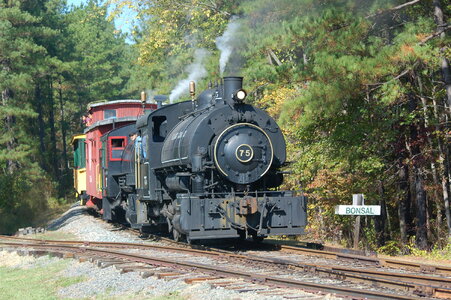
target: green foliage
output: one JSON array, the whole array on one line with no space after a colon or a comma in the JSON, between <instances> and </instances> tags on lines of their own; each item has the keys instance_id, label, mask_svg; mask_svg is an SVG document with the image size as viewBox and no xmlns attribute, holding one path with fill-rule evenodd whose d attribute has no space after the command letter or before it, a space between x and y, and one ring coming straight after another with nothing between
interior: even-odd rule
<instances>
[{"instance_id":1,"label":"green foliage","mask_svg":"<svg viewBox=\"0 0 451 300\"><path fill-rule=\"evenodd\" d=\"M349 218L333 215L334 205L350 203L352 193L365 192L368 204L378 204L379 199L388 197L387 204L392 216L396 216L399 193L396 179L399 162L413 164L413 160L407 159L411 145L421 145L424 154L434 151L419 140L406 142L407 127L424 123L424 113L420 105L412 111L407 102L410 96L425 95L425 88L430 98L436 97L434 84L430 79L439 66L439 47L434 46L438 39L424 45L419 42L436 30L434 20L429 14L432 10L431 4L415 5L404 10L396 18L390 19L390 13L380 13L383 9L394 6L393 1L370 1L363 6L353 1L282 1L247 1L241 6L247 17L243 19L246 63L243 72L251 86L253 100L277 115L288 140L288 156L293 162L291 166L296 175L289 178L286 184L286 188L297 188L300 184L310 197L310 229L319 238L350 241L352 229ZM367 246L376 248L376 230L370 228L363 230L363 237ZM282 95L282 87L288 87L295 92L281 101L272 101L266 97L269 91L281 91L271 94L275 99ZM379 195L379 183L383 184L386 191L385 195ZM372 13L379 13L376 17L368 18ZM275 60L273 54L277 57L280 63Z\"/></svg>"},{"instance_id":2,"label":"green foliage","mask_svg":"<svg viewBox=\"0 0 451 300\"><path fill-rule=\"evenodd\" d=\"M406 166L409 172L420 170L423 175L431 216L439 224L444 224L440 184L434 181L435 174L442 180L449 128L445 124L449 116L443 108L443 100L446 95L439 70L442 56L451 59L450 36L428 38L437 30L431 1L423 1L393 12L389 9L406 1L380 0L365 1L245 0L226 1L216 0L130 0L90 1L85 5L68 9L62 0L12 1L0 4L0 57L3 63L0 73L0 90L9 95L0 108L0 113L7 116L0 140L1 189L0 208L11 210L19 200L7 201L8 185L25 182L31 186L38 180L49 180L49 185L62 192L70 182L69 170L63 165L63 139L68 142L71 134L82 130L80 119L87 103L94 100L131 97L143 89L158 93L169 93L180 79L186 77L186 68L194 59L195 49L205 48L210 55L204 60L208 75L213 80L219 78L216 38L222 35L231 19L240 24L239 30L235 35L235 58L240 69L229 68L225 75L244 75L249 103L265 108L278 121L286 137L293 176L286 177L285 188L298 189L300 185L310 198L310 232L315 239L329 239L349 244L352 239L352 218L334 215L334 205L349 203L353 193L365 193L368 204L386 203L389 218L383 228L376 228L376 220L366 221L361 238L368 247L379 248L381 230L388 239L399 236L398 202L414 188L413 176L407 176L407 185L399 177L399 168ZM113 19L125 5L137 11L132 45L125 43L125 36L114 28ZM381 251L395 253L396 245L390 241ZM444 228L430 228L429 232L438 237ZM445 16L449 16L451 7L442 3ZM207 82L198 82L199 91L207 86ZM415 203L415 195L411 194L408 202ZM416 213L413 209L408 213L412 220ZM60 200L64 193L50 196ZM107 16L111 4L116 8ZM61 184L60 178L66 179L66 185Z\"/></svg>"},{"instance_id":3,"label":"green foliage","mask_svg":"<svg viewBox=\"0 0 451 300\"><path fill-rule=\"evenodd\" d=\"M41 186L51 186L50 184L42 174L31 174L24 170L13 173L6 176L0 176L0 231L2 234L13 233L20 227L34 226L38 225L39 218L44 211L48 208L47 203L47 199L53 191L49 190L44 190L36 187Z\"/></svg>"},{"instance_id":4,"label":"green foliage","mask_svg":"<svg viewBox=\"0 0 451 300\"><path fill-rule=\"evenodd\" d=\"M439 260L449 261L451 258L451 239L448 237L447 242L445 237L444 245L440 245L440 243L435 244L430 251L423 250L418 248L415 243L415 236L413 236L409 239L409 243L405 246L409 254L416 257L420 257L428 259Z\"/></svg>"},{"instance_id":5,"label":"green foliage","mask_svg":"<svg viewBox=\"0 0 451 300\"><path fill-rule=\"evenodd\" d=\"M115 29L112 21L106 19L107 7L97 1L89 1L86 5L68 10L64 0L20 1L13 0L0 3L0 91L2 99L0 106L1 123L0 134L0 233L11 233L21 226L28 226L37 224L50 203L50 208L54 208L52 197L58 199L59 205L67 200L65 196L68 192L72 195L71 171L67 167L68 145L72 134L81 131L81 116L85 111L86 104L92 100L107 99L111 100L137 94L137 86L126 87L129 80L133 48L125 43L125 36ZM47 186L45 191L40 187Z\"/></svg>"},{"instance_id":6,"label":"green foliage","mask_svg":"<svg viewBox=\"0 0 451 300\"><path fill-rule=\"evenodd\" d=\"M383 254L392 256L396 256L401 254L402 253L399 241L394 241L393 240L386 242L387 243L383 246L378 248L377 252Z\"/></svg>"},{"instance_id":7,"label":"green foliage","mask_svg":"<svg viewBox=\"0 0 451 300\"><path fill-rule=\"evenodd\" d=\"M83 98L84 105L94 100L105 99L113 99L120 96L127 78L121 78L121 71L125 63L126 53L128 47L125 42L125 36L123 36L115 29L112 21L107 21L107 6L101 6L93 1L89 1L85 7L76 8L66 16L67 27L65 29L66 37L64 41L67 53L63 59L67 60L69 65L69 73L70 79L76 89L78 98Z\"/></svg>"}]
</instances>

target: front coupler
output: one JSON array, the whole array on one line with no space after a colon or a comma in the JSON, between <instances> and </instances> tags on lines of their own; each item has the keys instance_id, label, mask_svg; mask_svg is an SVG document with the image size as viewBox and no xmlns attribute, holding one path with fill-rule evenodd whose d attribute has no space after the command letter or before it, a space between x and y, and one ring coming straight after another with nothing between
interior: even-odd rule
<instances>
[{"instance_id":1,"label":"front coupler","mask_svg":"<svg viewBox=\"0 0 451 300\"><path fill-rule=\"evenodd\" d=\"M240 237L243 233L262 237L270 235L292 235L303 234L307 221L307 198L303 196L294 196L292 192L285 192L268 192L244 195L227 195L223 197L205 198L201 195L187 194L178 194L176 202L176 214L173 220L174 227L180 232L187 235L190 240L203 239L232 238Z\"/></svg>"}]
</instances>

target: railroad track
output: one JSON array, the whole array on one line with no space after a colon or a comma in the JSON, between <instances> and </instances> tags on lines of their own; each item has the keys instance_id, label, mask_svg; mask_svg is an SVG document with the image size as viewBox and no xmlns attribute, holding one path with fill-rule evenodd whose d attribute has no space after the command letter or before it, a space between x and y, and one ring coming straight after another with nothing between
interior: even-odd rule
<instances>
[{"instance_id":1,"label":"railroad track","mask_svg":"<svg viewBox=\"0 0 451 300\"><path fill-rule=\"evenodd\" d=\"M419 263L402 261L403 260L370 257L359 255L354 255L336 252L301 248L299 247L287 246L281 245L281 251L305 255L348 261L381 267L385 267L397 269L403 269L418 272L434 273L449 276L451 276L451 266L442 266Z\"/></svg>"},{"instance_id":2,"label":"railroad track","mask_svg":"<svg viewBox=\"0 0 451 300\"><path fill-rule=\"evenodd\" d=\"M127 261L173 268L193 269L206 274L211 278L228 278L233 277L252 282L257 282L272 286L297 288L299 289L320 291L324 293L335 293L340 295L376 299L412 299L416 296L423 296L441 298L451 298L451 278L417 274L396 273L369 269L301 263L289 260L238 254L228 251L213 249L202 250L185 247L176 247L147 244L129 243L93 242L73 241L56 241L25 239L0 236L0 245L11 247L23 247L33 249L54 249L66 251L81 252L91 256L102 255L111 256ZM190 255L215 257L219 259L243 263L251 265L268 266L274 269L287 269L291 271L306 272L325 277L367 284L380 287L386 287L410 293L406 296L364 290L334 285L311 283L254 273L235 270L232 271L226 268L189 262L144 256L110 250L114 249L138 249L169 252L186 253ZM298 251L289 248L292 251Z\"/></svg>"},{"instance_id":3,"label":"railroad track","mask_svg":"<svg viewBox=\"0 0 451 300\"><path fill-rule=\"evenodd\" d=\"M314 249L307 247L290 246L271 243L263 243L264 246L272 246L278 248L283 252L305 255L308 256L319 257L356 263L372 266L414 271L412 272L422 272L442 275L451 277L451 267L411 262L401 260L382 258L378 258L374 255L371 257L361 254L363 251L343 249L324 247L324 249ZM185 248L187 247L197 249L221 251L220 249L207 247L200 245L192 245L181 242L177 242L169 238L162 237L157 235L150 235L153 239ZM322 248L320 244L314 243L315 248ZM258 243L252 243L252 247L258 247ZM136 231L131 230L132 233L139 235ZM231 251L222 250L231 254ZM128 230L128 228L120 227L123 229Z\"/></svg>"}]
</instances>

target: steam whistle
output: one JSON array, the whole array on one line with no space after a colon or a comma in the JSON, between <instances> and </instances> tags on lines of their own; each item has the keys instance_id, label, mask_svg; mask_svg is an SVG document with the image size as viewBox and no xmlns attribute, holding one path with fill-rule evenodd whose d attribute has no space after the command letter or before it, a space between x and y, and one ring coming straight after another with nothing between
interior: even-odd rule
<instances>
[{"instance_id":1,"label":"steam whistle","mask_svg":"<svg viewBox=\"0 0 451 300\"><path fill-rule=\"evenodd\" d=\"M195 102L195 83L194 81L190 81L189 84L189 90L191 97L192 102L192 106L193 110L197 108L197 106Z\"/></svg>"},{"instance_id":2,"label":"steam whistle","mask_svg":"<svg viewBox=\"0 0 451 300\"><path fill-rule=\"evenodd\" d=\"M190 81L189 86L189 90L191 97L191 98L194 103L195 97L195 83L194 81Z\"/></svg>"},{"instance_id":3,"label":"steam whistle","mask_svg":"<svg viewBox=\"0 0 451 300\"><path fill-rule=\"evenodd\" d=\"M145 91L142 91L141 94L142 111L143 115L144 113L145 107L147 96Z\"/></svg>"}]
</instances>

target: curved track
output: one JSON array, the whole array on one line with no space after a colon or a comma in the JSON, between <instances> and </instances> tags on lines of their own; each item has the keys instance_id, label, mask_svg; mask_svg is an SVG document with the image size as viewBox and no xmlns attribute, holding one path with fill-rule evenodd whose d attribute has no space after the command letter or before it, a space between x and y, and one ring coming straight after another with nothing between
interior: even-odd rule
<instances>
[{"instance_id":1,"label":"curved track","mask_svg":"<svg viewBox=\"0 0 451 300\"><path fill-rule=\"evenodd\" d=\"M274 286L320 291L324 293L333 293L340 295L376 299L411 299L416 296L424 296L442 298L451 298L451 278L433 276L421 274L410 274L390 272L378 270L314 264L299 263L291 260L261 257L253 255L238 254L228 251L212 249L201 250L188 247L179 247L132 243L117 243L70 241L58 241L23 239L12 237L0 237L0 245L9 248L23 248L56 252L60 251L80 254L93 257L100 256L132 262L188 270L193 270L216 277L225 278L233 277ZM129 253L122 251L113 251L112 249L135 249L165 251L181 253L189 253L189 255L204 256L251 265L268 266L274 269L286 269L296 271L309 272L326 277L368 284L381 287L387 287L408 293L407 296L384 293L334 285L312 283L255 273L229 269L221 266L215 266L165 258L159 258ZM284 248L296 251L301 248ZM333 255L329 253L325 255Z\"/></svg>"}]
</instances>

